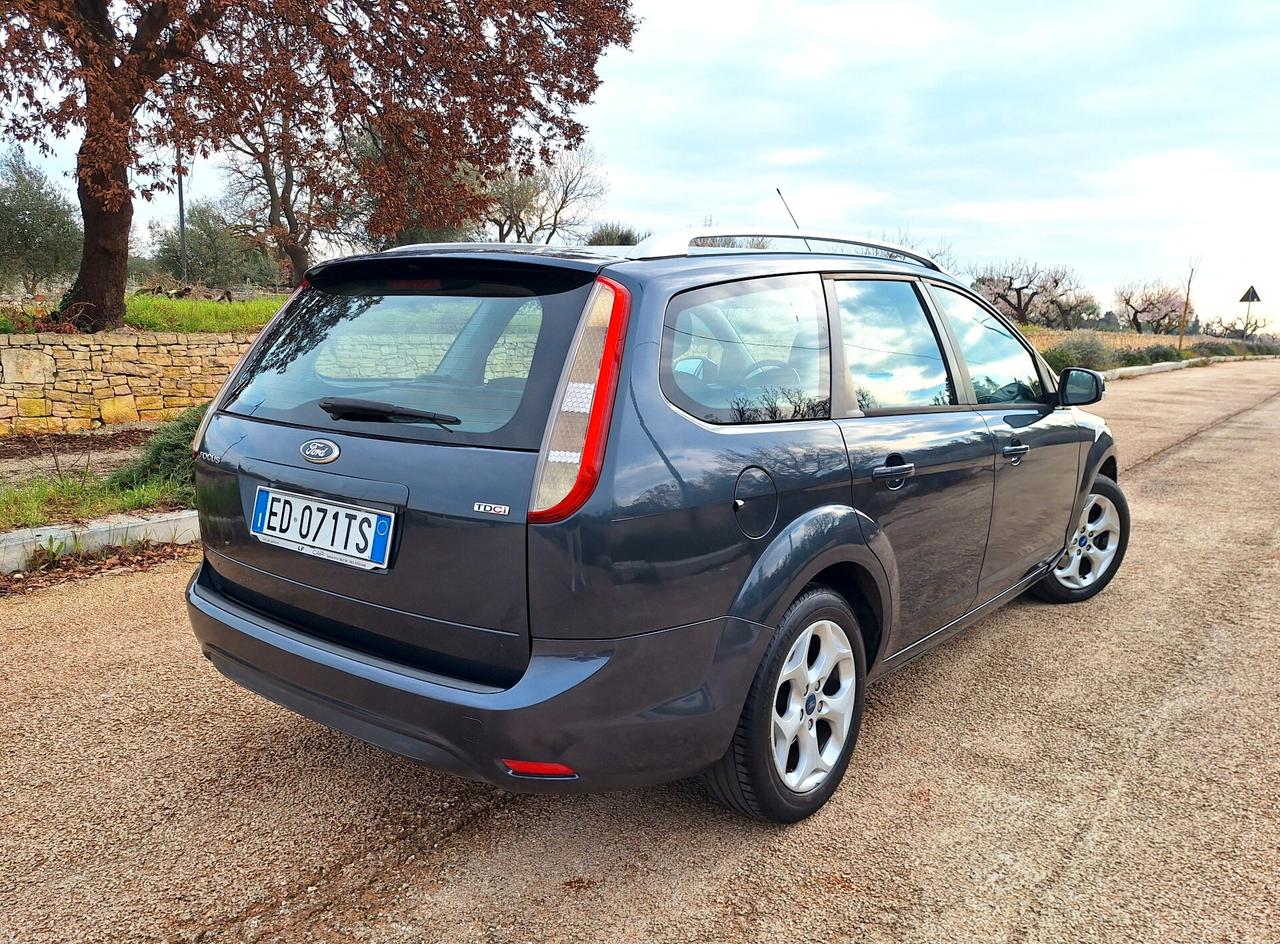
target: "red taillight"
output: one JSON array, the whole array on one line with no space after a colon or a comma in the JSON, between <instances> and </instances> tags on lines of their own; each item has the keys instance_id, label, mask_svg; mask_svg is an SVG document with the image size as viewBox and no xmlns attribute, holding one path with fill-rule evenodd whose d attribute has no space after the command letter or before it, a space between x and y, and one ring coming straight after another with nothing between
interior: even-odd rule
<instances>
[{"instance_id":1,"label":"red taillight","mask_svg":"<svg viewBox=\"0 0 1280 944\"><path fill-rule=\"evenodd\" d=\"M503 759L502 762L511 773L522 776L549 777L577 777L576 772L570 767L561 763L527 761L508 759Z\"/></svg>"},{"instance_id":2,"label":"red taillight","mask_svg":"<svg viewBox=\"0 0 1280 944\"><path fill-rule=\"evenodd\" d=\"M539 459L528 520L532 523L549 523L564 520L580 508L592 494L601 473L617 386L630 304L630 294L623 285L602 276L597 278L569 358L569 368L556 401Z\"/></svg>"}]
</instances>

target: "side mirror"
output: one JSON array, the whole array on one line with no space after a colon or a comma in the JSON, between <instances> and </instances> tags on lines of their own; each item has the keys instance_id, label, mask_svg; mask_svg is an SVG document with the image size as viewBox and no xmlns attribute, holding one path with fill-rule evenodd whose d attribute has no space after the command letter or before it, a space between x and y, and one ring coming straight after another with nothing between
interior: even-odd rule
<instances>
[{"instance_id":1,"label":"side mirror","mask_svg":"<svg viewBox=\"0 0 1280 944\"><path fill-rule=\"evenodd\" d=\"M1064 406L1083 406L1101 401L1105 388L1105 380L1099 372L1085 368L1071 367L1063 370L1059 377L1058 390L1059 402Z\"/></svg>"}]
</instances>

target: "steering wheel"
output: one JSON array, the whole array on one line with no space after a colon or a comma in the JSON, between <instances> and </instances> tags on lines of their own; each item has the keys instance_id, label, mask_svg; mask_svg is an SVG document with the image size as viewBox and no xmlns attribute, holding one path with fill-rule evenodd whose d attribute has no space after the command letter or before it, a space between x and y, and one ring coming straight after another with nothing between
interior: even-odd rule
<instances>
[{"instance_id":1,"label":"steering wheel","mask_svg":"<svg viewBox=\"0 0 1280 944\"><path fill-rule=\"evenodd\" d=\"M758 374L770 369L780 368L785 369L790 369L790 364L781 360L773 359L757 360L746 372L742 378L742 382L745 383Z\"/></svg>"},{"instance_id":2,"label":"steering wheel","mask_svg":"<svg viewBox=\"0 0 1280 944\"><path fill-rule=\"evenodd\" d=\"M1023 382L1019 380L1015 380L990 392L984 398L980 398L980 402L989 403L1003 403L1023 401L1034 402L1038 399L1032 390Z\"/></svg>"}]
</instances>

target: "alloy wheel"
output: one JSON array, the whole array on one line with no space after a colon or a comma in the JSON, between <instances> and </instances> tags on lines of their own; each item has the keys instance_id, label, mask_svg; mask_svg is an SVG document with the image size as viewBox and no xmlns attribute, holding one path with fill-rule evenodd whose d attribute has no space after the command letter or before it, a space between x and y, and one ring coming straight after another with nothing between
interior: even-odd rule
<instances>
[{"instance_id":1,"label":"alloy wheel","mask_svg":"<svg viewBox=\"0 0 1280 944\"><path fill-rule=\"evenodd\" d=\"M851 645L844 630L832 620L818 620L804 629L792 645L782 666L774 698L771 732L774 766L781 780L793 792L806 793L820 786L840 759L849 733L855 706L856 684L856 666Z\"/></svg>"},{"instance_id":2,"label":"alloy wheel","mask_svg":"<svg viewBox=\"0 0 1280 944\"><path fill-rule=\"evenodd\" d=\"M1053 569L1054 576L1065 587L1075 590L1087 588L1099 580L1108 572L1120 546L1121 526L1119 514L1115 505L1109 498L1099 494L1091 494L1086 503L1071 541Z\"/></svg>"}]
</instances>

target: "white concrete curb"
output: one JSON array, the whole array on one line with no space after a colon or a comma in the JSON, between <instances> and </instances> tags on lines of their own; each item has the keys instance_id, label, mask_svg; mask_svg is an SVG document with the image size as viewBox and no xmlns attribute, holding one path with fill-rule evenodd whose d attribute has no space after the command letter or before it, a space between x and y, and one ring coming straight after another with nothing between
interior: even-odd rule
<instances>
[{"instance_id":1,"label":"white concrete curb","mask_svg":"<svg viewBox=\"0 0 1280 944\"><path fill-rule=\"evenodd\" d=\"M37 548L51 545L65 554L75 550L85 552L142 541L157 543L191 543L199 540L197 511L192 510L169 512L113 515L82 525L45 526L0 534L0 573L10 573L25 569L28 561Z\"/></svg>"},{"instance_id":2,"label":"white concrete curb","mask_svg":"<svg viewBox=\"0 0 1280 944\"><path fill-rule=\"evenodd\" d=\"M1108 380L1127 378L1223 362L1251 360L1249 361L1276 359L1279 355L1251 355L1247 356L1218 356L1194 358L1188 360L1173 362L1165 362L1120 368L1103 372L1103 377Z\"/></svg>"}]
</instances>

